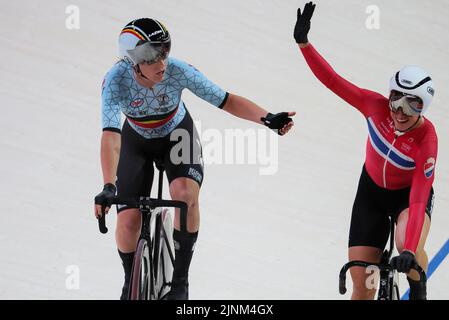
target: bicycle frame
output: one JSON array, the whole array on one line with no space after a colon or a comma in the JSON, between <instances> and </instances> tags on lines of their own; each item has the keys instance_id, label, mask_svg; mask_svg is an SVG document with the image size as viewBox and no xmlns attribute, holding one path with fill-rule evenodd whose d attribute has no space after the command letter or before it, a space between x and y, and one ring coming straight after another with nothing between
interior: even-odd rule
<instances>
[{"instance_id":1,"label":"bicycle frame","mask_svg":"<svg viewBox=\"0 0 449 320\"><path fill-rule=\"evenodd\" d=\"M399 299L399 287L397 281L396 282L397 271L391 267L390 261L394 248L394 236L395 224L394 220L390 218L390 240L389 250L384 250L380 263L371 263L363 261L353 261L346 263L340 271L339 280L339 290L340 294L346 294L346 274L349 269L353 267L365 267L376 266L380 272L380 277L378 293L378 300L394 300ZM426 280L426 275L423 269L419 265L415 263L415 265L411 268L416 270L424 281Z\"/></svg>"}]
</instances>

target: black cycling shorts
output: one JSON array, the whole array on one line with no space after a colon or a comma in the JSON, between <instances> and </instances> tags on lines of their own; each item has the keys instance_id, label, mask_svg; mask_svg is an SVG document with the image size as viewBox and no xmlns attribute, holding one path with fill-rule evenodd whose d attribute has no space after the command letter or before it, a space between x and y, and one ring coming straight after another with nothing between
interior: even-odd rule
<instances>
[{"instance_id":1,"label":"black cycling shorts","mask_svg":"<svg viewBox=\"0 0 449 320\"><path fill-rule=\"evenodd\" d=\"M154 173L153 162L157 159L161 160L164 164L166 175L170 183L175 179L181 177L189 178L195 181L201 186L204 174L201 144L192 119L187 111L185 117L171 133L165 137L161 138L146 139L139 134L125 121L122 130L120 155L117 172L117 195L120 197L129 197L150 196ZM180 140L187 141L183 138L187 138L189 148L180 148ZM175 141L171 141L170 138L174 133L181 133L179 138ZM125 210L129 206L117 206L117 212ZM190 154L183 157L183 152L187 152ZM172 148L174 152L171 157Z\"/></svg>"},{"instance_id":2,"label":"black cycling shorts","mask_svg":"<svg viewBox=\"0 0 449 320\"><path fill-rule=\"evenodd\" d=\"M409 207L410 187L397 190L390 190L379 187L370 177L364 165L361 175L355 200L353 205L351 223L349 237L349 247L358 246L366 246L375 247L383 250L387 244L390 232L390 216L396 222L398 217L401 212ZM426 209L427 216L431 217L433 206L434 192L432 187L430 192Z\"/></svg>"}]
</instances>

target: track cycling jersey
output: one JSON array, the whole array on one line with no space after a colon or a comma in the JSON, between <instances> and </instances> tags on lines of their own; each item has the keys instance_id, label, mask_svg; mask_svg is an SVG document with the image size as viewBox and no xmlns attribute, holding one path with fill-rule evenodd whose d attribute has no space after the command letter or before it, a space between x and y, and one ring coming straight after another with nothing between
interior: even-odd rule
<instances>
[{"instance_id":1,"label":"track cycling jersey","mask_svg":"<svg viewBox=\"0 0 449 320\"><path fill-rule=\"evenodd\" d=\"M186 88L199 97L217 107L222 108L226 101L228 94L215 84L209 80L199 71L194 67L180 60L170 57L167 62L167 66L163 80L150 89L142 86L135 80L131 65L122 60L116 63L105 76L102 87L102 114L103 130L120 132L121 124L121 112L125 115L131 127L146 139L165 137L185 118L186 110L181 98L182 91Z\"/></svg>"}]
</instances>

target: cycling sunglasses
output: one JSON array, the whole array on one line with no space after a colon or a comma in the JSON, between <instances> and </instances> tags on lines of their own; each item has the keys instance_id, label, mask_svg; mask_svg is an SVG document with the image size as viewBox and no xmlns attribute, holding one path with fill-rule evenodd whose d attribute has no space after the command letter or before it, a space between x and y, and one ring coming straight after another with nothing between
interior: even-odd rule
<instances>
[{"instance_id":1,"label":"cycling sunglasses","mask_svg":"<svg viewBox=\"0 0 449 320\"><path fill-rule=\"evenodd\" d=\"M134 64L136 65L140 63L151 64L164 60L168 57L170 51L171 45L171 41L170 40L163 42L145 42L142 44L138 45L132 50L128 50L128 53Z\"/></svg>"},{"instance_id":2,"label":"cycling sunglasses","mask_svg":"<svg viewBox=\"0 0 449 320\"><path fill-rule=\"evenodd\" d=\"M421 98L414 95L408 94L394 90L392 90L390 94L389 100L389 104L391 111L395 113L401 108L404 114L410 116L418 116L422 113L423 107L423 101Z\"/></svg>"}]
</instances>

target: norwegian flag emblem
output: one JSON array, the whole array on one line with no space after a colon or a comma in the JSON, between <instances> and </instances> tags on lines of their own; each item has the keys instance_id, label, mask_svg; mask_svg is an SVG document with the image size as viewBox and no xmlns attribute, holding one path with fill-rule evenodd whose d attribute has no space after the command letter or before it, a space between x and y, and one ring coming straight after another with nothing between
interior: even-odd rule
<instances>
[{"instance_id":1,"label":"norwegian flag emblem","mask_svg":"<svg viewBox=\"0 0 449 320\"><path fill-rule=\"evenodd\" d=\"M433 175L434 170L435 166L435 159L432 157L428 159L424 165L424 173L426 177L427 178L431 178Z\"/></svg>"}]
</instances>

